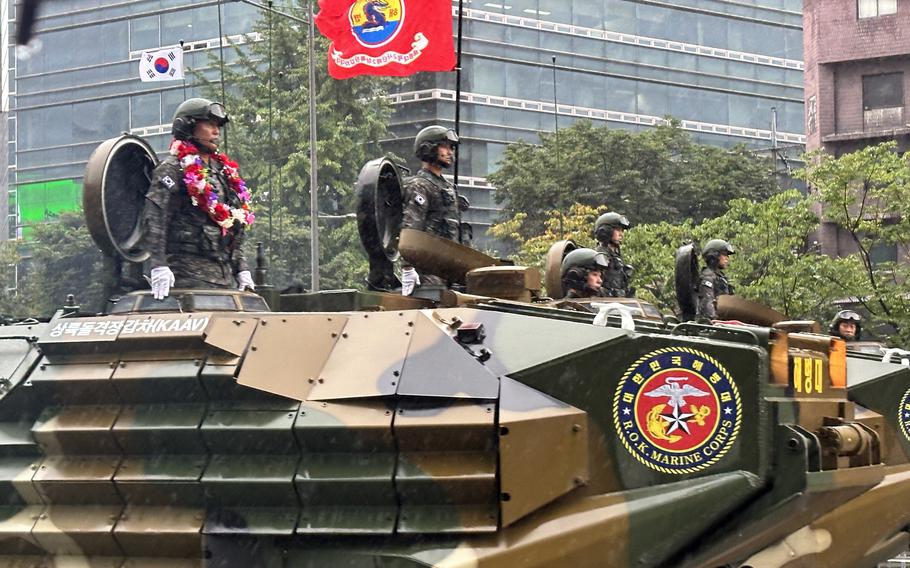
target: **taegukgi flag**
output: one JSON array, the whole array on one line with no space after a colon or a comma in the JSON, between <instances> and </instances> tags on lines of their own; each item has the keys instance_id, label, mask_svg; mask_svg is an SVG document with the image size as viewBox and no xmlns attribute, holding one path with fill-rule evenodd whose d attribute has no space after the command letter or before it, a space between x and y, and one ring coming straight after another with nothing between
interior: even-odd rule
<instances>
[{"instance_id":1,"label":"taegukgi flag","mask_svg":"<svg viewBox=\"0 0 910 568\"><path fill-rule=\"evenodd\" d=\"M139 73L140 79L144 82L178 80L184 79L183 58L183 50L181 46L149 51L143 51L140 57Z\"/></svg>"},{"instance_id":2,"label":"taegukgi flag","mask_svg":"<svg viewBox=\"0 0 910 568\"><path fill-rule=\"evenodd\" d=\"M350 78L361 74L404 76L420 71L453 71L456 61L453 40L451 0L319 0L320 9L315 21L321 33L331 40L328 56L328 69L331 76L337 79Z\"/></svg>"}]
</instances>

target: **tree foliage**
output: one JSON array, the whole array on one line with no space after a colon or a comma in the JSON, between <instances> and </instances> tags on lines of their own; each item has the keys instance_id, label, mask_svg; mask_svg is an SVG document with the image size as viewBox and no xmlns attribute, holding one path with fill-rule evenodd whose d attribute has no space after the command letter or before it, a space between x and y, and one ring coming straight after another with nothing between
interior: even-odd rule
<instances>
[{"instance_id":1,"label":"tree foliage","mask_svg":"<svg viewBox=\"0 0 910 568\"><path fill-rule=\"evenodd\" d=\"M808 245L810 236L818 228L818 219L811 210L811 200L792 189L759 202L735 198L723 214L696 225L690 220L640 224L626 232L623 247L624 259L634 267L633 284L637 289L637 296L656 305L664 312L678 312L674 283L675 253L680 246L693 242L705 243L712 238L722 238L733 243L737 251L727 272L736 287L737 294L766 304L794 319L826 319L832 310L832 301L852 294L856 289L859 266L855 258L833 259L819 253L816 247ZM597 215L605 209L576 204L571 207L562 222L563 232L559 233L559 215L552 211L543 233L523 240L521 229L527 217L521 213L511 220L496 226L494 230L497 238L510 238L521 242L518 261L540 266L549 246L561 238L571 238L583 246L592 246L591 230Z\"/></svg>"},{"instance_id":2,"label":"tree foliage","mask_svg":"<svg viewBox=\"0 0 910 568\"><path fill-rule=\"evenodd\" d=\"M260 39L234 48L236 63L225 69L226 105L230 118L227 153L240 164L242 174L252 189L257 220L247 237L248 257L253 258L256 241L270 245L271 283L281 287L295 283L310 284L310 209L309 106L307 29L286 18L266 15L253 27ZM329 77L325 65L328 42L319 36L316 49L318 196L320 212L332 214L354 211L353 186L360 168L366 161L381 155L378 142L385 135L392 108L385 94L392 80L366 76L338 82ZM324 285L351 286L362 281L367 271L366 255L362 253L353 222L341 223L320 221L320 262ZM221 84L205 81L205 73L196 72L208 96L221 99ZM301 17L306 13L306 3L282 9Z\"/></svg>"},{"instance_id":3,"label":"tree foliage","mask_svg":"<svg viewBox=\"0 0 910 568\"><path fill-rule=\"evenodd\" d=\"M910 345L910 270L908 254L910 250L910 167L906 156L897 155L895 142L886 142L837 157L821 152L810 154L806 168L801 175L813 188L821 205L824 217L844 230L855 252L852 256L860 267L861 285L853 297L871 315L873 322L884 325L886 330L893 331L898 344L904 346ZM896 260L876 261L876 250L897 250Z\"/></svg>"},{"instance_id":4,"label":"tree foliage","mask_svg":"<svg viewBox=\"0 0 910 568\"><path fill-rule=\"evenodd\" d=\"M675 122L636 133L624 130L596 127L585 120L559 131L558 139L554 134L541 134L541 145L518 142L507 147L498 171L490 175L496 201L504 206L505 219L524 212L521 236L525 238L542 234L551 210L565 210L573 203L594 207L607 205L629 217L633 223L679 222L685 219L701 220L722 214L731 199L742 197L763 200L777 191L771 162L755 157L742 146L730 150L698 144Z\"/></svg>"},{"instance_id":5,"label":"tree foliage","mask_svg":"<svg viewBox=\"0 0 910 568\"><path fill-rule=\"evenodd\" d=\"M597 208L580 204L573 204L565 214L556 210L549 211L541 234L531 236L526 239L521 235L526 233L527 214L522 212L509 220L491 227L490 234L497 239L521 242L521 247L512 258L519 264L525 266L535 266L543 270L546 253L552 244L561 240L570 239L583 248L596 246L592 233L592 228L598 216L607 211L607 207L603 206Z\"/></svg>"},{"instance_id":6,"label":"tree foliage","mask_svg":"<svg viewBox=\"0 0 910 568\"><path fill-rule=\"evenodd\" d=\"M27 242L7 241L0 249L0 270L3 274L4 284L0 299L0 312L4 316L18 318L30 317L41 318L49 317L64 304L69 294L73 294L83 311L90 312L101 311L103 281L102 255L88 233L82 213L63 213L55 221L32 226L31 240ZM17 288L12 290L15 279L16 264L19 270Z\"/></svg>"},{"instance_id":7,"label":"tree foliage","mask_svg":"<svg viewBox=\"0 0 910 568\"><path fill-rule=\"evenodd\" d=\"M833 308L832 302L855 291L857 266L854 258L833 259L821 254L809 238L818 229L818 219L811 210L812 201L792 189L759 202L743 199L732 200L724 214L696 225L688 221L678 224L662 223L634 228L628 234L625 251L631 264L636 267L635 281L643 298L653 301L664 309L676 309L674 282L674 255L677 248L688 242L705 243L712 238L721 238L734 244L737 250L727 271L736 288L737 295L769 305L792 319L826 319Z\"/></svg>"}]
</instances>

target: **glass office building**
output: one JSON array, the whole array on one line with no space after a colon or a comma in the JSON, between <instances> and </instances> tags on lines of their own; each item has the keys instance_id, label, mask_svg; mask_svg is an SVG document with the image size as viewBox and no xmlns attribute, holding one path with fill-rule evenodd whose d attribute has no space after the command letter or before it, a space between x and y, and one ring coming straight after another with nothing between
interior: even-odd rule
<instances>
[{"instance_id":1,"label":"glass office building","mask_svg":"<svg viewBox=\"0 0 910 568\"><path fill-rule=\"evenodd\" d=\"M464 0L461 183L473 206L467 216L479 236L498 214L486 180L509 143L522 139L531 142L554 127L554 63L560 128L582 118L619 128L647 129L672 114L700 141L721 145L744 143L759 149L771 146L771 107L778 109L777 142L802 144L803 120L801 0ZM42 48L17 59L9 47L10 110L9 114L8 237L22 236L23 227L77 206L84 165L92 149L103 140L126 130L146 137L158 151L166 147L172 113L183 97L198 94L177 82L141 83L137 75L139 51L185 42L188 67L206 67L210 50L218 49L218 2L171 0L55 0L44 2L36 30ZM400 155L409 157L415 132L429 123L454 124L455 73L420 74L404 81L392 98L396 109L387 146ZM223 33L240 42L258 15L257 8L238 2L221 3Z\"/></svg>"},{"instance_id":2,"label":"glass office building","mask_svg":"<svg viewBox=\"0 0 910 568\"><path fill-rule=\"evenodd\" d=\"M617 128L638 129L651 127L670 114L700 142L728 146L742 142L755 149L772 147L771 108L777 108L777 144L804 144L803 114L801 0L465 0L462 91L460 184L473 205L466 218L475 224L475 236L499 216L485 177L495 169L506 145L519 139L535 143L539 132L554 131L554 80L552 56L556 56L556 95L560 128L582 118ZM454 73L415 77L395 97L398 110L393 127L398 155L410 155L409 144L419 127L433 121L453 125L455 90Z\"/></svg>"},{"instance_id":3,"label":"glass office building","mask_svg":"<svg viewBox=\"0 0 910 568\"><path fill-rule=\"evenodd\" d=\"M138 59L141 51L185 42L185 66L198 69L210 66L207 51L218 50L218 1L186 2L182 0L138 0L129 2L105 0L55 0L42 2L35 30L37 45L18 53L9 45L10 110L7 121L9 150L7 238L23 237L23 229L33 223L49 220L61 212L77 209L81 203L82 174L90 152L102 141L126 131L144 136L159 152L164 150L170 138L170 120L177 105L187 96L199 95L195 89L185 87L181 81L142 83L138 77ZM259 9L240 2L222 3L221 8L223 34L243 42L242 33L249 31ZM15 18L13 2L9 2L10 18ZM225 49L225 57L229 59L233 50ZM15 23L7 25L12 37Z\"/></svg>"}]
</instances>

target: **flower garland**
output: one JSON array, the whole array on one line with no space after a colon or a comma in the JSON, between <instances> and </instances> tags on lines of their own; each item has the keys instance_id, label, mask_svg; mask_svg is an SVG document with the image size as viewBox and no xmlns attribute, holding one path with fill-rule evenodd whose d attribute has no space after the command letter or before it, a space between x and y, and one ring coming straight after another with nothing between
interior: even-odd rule
<instances>
[{"instance_id":1,"label":"flower garland","mask_svg":"<svg viewBox=\"0 0 910 568\"><path fill-rule=\"evenodd\" d=\"M248 226L253 224L255 217L250 207L251 195L244 180L240 177L237 163L232 161L223 153L213 152L210 157L222 164L222 171L227 178L229 187L237 196L240 202L240 207L232 208L221 201L208 180L209 172L196 147L188 142L174 139L169 149L169 153L176 156L183 170L183 179L193 205L206 212L211 219L222 229L222 234L233 228L236 222Z\"/></svg>"}]
</instances>

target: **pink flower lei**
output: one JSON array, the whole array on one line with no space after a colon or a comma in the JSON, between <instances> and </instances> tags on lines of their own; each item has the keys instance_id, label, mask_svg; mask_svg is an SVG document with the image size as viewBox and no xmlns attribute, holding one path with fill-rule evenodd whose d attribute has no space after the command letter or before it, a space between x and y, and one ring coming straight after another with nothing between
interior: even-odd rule
<instances>
[{"instance_id":1,"label":"pink flower lei","mask_svg":"<svg viewBox=\"0 0 910 568\"><path fill-rule=\"evenodd\" d=\"M220 201L208 179L209 171L199 154L198 148L188 142L174 139L170 145L169 153L177 157L183 172L183 179L193 205L206 212L211 219L221 227L223 235L237 223L248 226L253 224L255 217L250 207L251 195L244 180L240 177L237 163L232 161L223 153L213 152L210 157L222 164L222 170L227 178L229 187L239 197L240 207L233 208Z\"/></svg>"}]
</instances>

